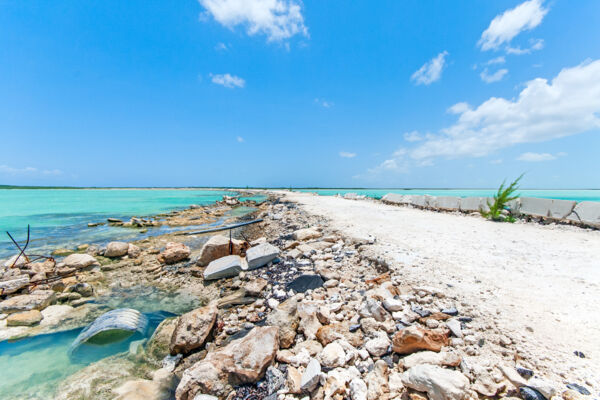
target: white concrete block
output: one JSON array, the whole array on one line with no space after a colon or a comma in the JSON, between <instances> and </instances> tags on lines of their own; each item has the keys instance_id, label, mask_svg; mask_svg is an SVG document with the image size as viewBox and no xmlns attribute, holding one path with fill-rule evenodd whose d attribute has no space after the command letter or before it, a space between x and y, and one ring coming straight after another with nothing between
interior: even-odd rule
<instances>
[{"instance_id":1,"label":"white concrete block","mask_svg":"<svg viewBox=\"0 0 600 400\"><path fill-rule=\"evenodd\" d=\"M520 207L520 213L526 215L546 217L556 219L564 219L572 212L576 204L576 201L538 198L525 197L520 198L521 202Z\"/></svg>"},{"instance_id":2,"label":"white concrete block","mask_svg":"<svg viewBox=\"0 0 600 400\"><path fill-rule=\"evenodd\" d=\"M584 223L584 224L596 227L600 227L600 202L584 201L576 204L572 212L566 218L571 221Z\"/></svg>"}]
</instances>

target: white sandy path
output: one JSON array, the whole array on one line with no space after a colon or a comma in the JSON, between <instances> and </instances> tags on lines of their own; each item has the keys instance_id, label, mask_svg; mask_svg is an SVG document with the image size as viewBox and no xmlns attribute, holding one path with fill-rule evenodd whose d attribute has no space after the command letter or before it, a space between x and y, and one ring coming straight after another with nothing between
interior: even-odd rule
<instances>
[{"instance_id":1,"label":"white sandy path","mask_svg":"<svg viewBox=\"0 0 600 400\"><path fill-rule=\"evenodd\" d=\"M402 274L412 281L450 291L495 319L501 330L508 333L525 348L524 352L539 359L539 364L568 379L585 376L597 379L600 360L600 232L566 226L527 224L500 224L487 221L477 216L460 215L456 213L441 213L388 205L373 201L358 201L300 193L286 193L287 199L297 202L308 212L325 216L331 220L332 227L350 235L376 235L378 248L396 262L393 268L401 268ZM587 355L585 360L578 359L573 353L576 349Z\"/></svg>"}]
</instances>

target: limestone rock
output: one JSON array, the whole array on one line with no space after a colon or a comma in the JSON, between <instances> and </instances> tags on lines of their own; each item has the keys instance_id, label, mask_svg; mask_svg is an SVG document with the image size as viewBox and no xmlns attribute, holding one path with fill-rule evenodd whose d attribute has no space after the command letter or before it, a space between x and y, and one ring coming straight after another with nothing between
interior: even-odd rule
<instances>
[{"instance_id":1,"label":"limestone rock","mask_svg":"<svg viewBox=\"0 0 600 400\"><path fill-rule=\"evenodd\" d=\"M293 240L304 241L321 237L323 235L318 230L311 228L306 228L304 229L296 230L293 234Z\"/></svg>"},{"instance_id":2,"label":"limestone rock","mask_svg":"<svg viewBox=\"0 0 600 400\"><path fill-rule=\"evenodd\" d=\"M198 348L202 347L212 330L217 319L217 309L215 304L196 309L180 316L177 323L171 338L170 347L170 351L171 355L182 354L186 354Z\"/></svg>"},{"instance_id":3,"label":"limestone rock","mask_svg":"<svg viewBox=\"0 0 600 400\"><path fill-rule=\"evenodd\" d=\"M316 336L318 341L324 346L338 339L343 339L355 347L360 347L363 343L363 335L361 331L350 332L350 328L347 321L343 321L343 322L322 326L317 332Z\"/></svg>"},{"instance_id":4,"label":"limestone rock","mask_svg":"<svg viewBox=\"0 0 600 400\"><path fill-rule=\"evenodd\" d=\"M376 332L375 338L368 340L365 344L365 349L373 356L380 357L386 354L391 343L386 333L380 332Z\"/></svg>"},{"instance_id":5,"label":"limestone rock","mask_svg":"<svg viewBox=\"0 0 600 400\"><path fill-rule=\"evenodd\" d=\"M341 367L345 365L346 357L343 347L337 342L333 342L325 346L319 356L319 360L321 364L325 366L330 368Z\"/></svg>"},{"instance_id":6,"label":"limestone rock","mask_svg":"<svg viewBox=\"0 0 600 400\"><path fill-rule=\"evenodd\" d=\"M303 302L298 304L297 309L300 320L299 330L304 333L305 337L309 340L315 339L318 331L322 326L318 319L317 313L319 306L316 302Z\"/></svg>"},{"instance_id":7,"label":"limestone rock","mask_svg":"<svg viewBox=\"0 0 600 400\"><path fill-rule=\"evenodd\" d=\"M419 350L428 350L438 352L442 349L441 348L448 345L448 338L447 333L443 333L439 331L425 329L415 326L410 326L396 333L393 338L392 343L394 352L402 354L409 354Z\"/></svg>"},{"instance_id":8,"label":"limestone rock","mask_svg":"<svg viewBox=\"0 0 600 400\"><path fill-rule=\"evenodd\" d=\"M362 379L358 378L355 378L349 383L350 395L351 400L367 400L367 393L368 391L366 383Z\"/></svg>"},{"instance_id":9,"label":"limestone rock","mask_svg":"<svg viewBox=\"0 0 600 400\"><path fill-rule=\"evenodd\" d=\"M174 375L165 369L161 368L154 372L152 380L140 379L125 382L120 386L114 389L113 392L116 395L115 400L167 400L172 398L173 394L173 387L176 379Z\"/></svg>"},{"instance_id":10,"label":"limestone rock","mask_svg":"<svg viewBox=\"0 0 600 400\"><path fill-rule=\"evenodd\" d=\"M36 290L30 294L15 296L1 302L0 303L0 313L5 313L9 314L17 312L36 310L42 310L56 301L56 293L51 290Z\"/></svg>"},{"instance_id":11,"label":"limestone rock","mask_svg":"<svg viewBox=\"0 0 600 400\"><path fill-rule=\"evenodd\" d=\"M421 364L426 364L442 366L457 366L461 363L461 358L458 354L449 352L442 352L422 351L409 355L401 360L405 370Z\"/></svg>"},{"instance_id":12,"label":"limestone rock","mask_svg":"<svg viewBox=\"0 0 600 400\"><path fill-rule=\"evenodd\" d=\"M248 243L236 239L232 239L232 244L233 250L231 254L229 250L229 238L221 235L214 235L205 244L202 249L198 259L197 264L204 267L213 261L229 255L241 255L245 252L248 247Z\"/></svg>"},{"instance_id":13,"label":"limestone rock","mask_svg":"<svg viewBox=\"0 0 600 400\"><path fill-rule=\"evenodd\" d=\"M104 254L105 257L113 258L120 257L127 255L129 248L129 244L125 242L114 241L107 244Z\"/></svg>"},{"instance_id":14,"label":"limestone rock","mask_svg":"<svg viewBox=\"0 0 600 400\"><path fill-rule=\"evenodd\" d=\"M24 266L27 262L25 257L21 255L17 254L16 254L4 262L3 265L4 268L19 267Z\"/></svg>"},{"instance_id":15,"label":"limestone rock","mask_svg":"<svg viewBox=\"0 0 600 400\"><path fill-rule=\"evenodd\" d=\"M389 398L388 371L388 366L386 362L382 360L378 360L374 365L373 370L367 374L366 378L367 388L368 386L367 397L368 400L386 400Z\"/></svg>"},{"instance_id":16,"label":"limestone rock","mask_svg":"<svg viewBox=\"0 0 600 400\"><path fill-rule=\"evenodd\" d=\"M171 353L169 348L172 336L179 319L177 318L169 318L164 320L163 320L155 330L148 342L146 346L146 353L154 362L159 362Z\"/></svg>"},{"instance_id":17,"label":"limestone rock","mask_svg":"<svg viewBox=\"0 0 600 400\"><path fill-rule=\"evenodd\" d=\"M321 372L321 367L318 361L314 359L311 359L302 375L301 380L301 390L308 392L312 392L317 386L320 380Z\"/></svg>"},{"instance_id":18,"label":"limestone rock","mask_svg":"<svg viewBox=\"0 0 600 400\"><path fill-rule=\"evenodd\" d=\"M29 283L30 279L28 275L20 275L1 281L0 282L0 294L11 294L16 292L24 287Z\"/></svg>"},{"instance_id":19,"label":"limestone rock","mask_svg":"<svg viewBox=\"0 0 600 400\"><path fill-rule=\"evenodd\" d=\"M279 256L279 249L276 247L268 243L263 243L251 248L246 251L246 256L248 264L248 269L251 270L262 267L275 259Z\"/></svg>"},{"instance_id":20,"label":"limestone rock","mask_svg":"<svg viewBox=\"0 0 600 400\"><path fill-rule=\"evenodd\" d=\"M25 311L11 314L6 318L6 322L7 326L30 326L38 324L42 319L43 317L40 311L36 310L32 310L28 311Z\"/></svg>"},{"instance_id":21,"label":"limestone rock","mask_svg":"<svg viewBox=\"0 0 600 400\"><path fill-rule=\"evenodd\" d=\"M244 285L244 289L245 289L247 294L250 296L259 297L262 292L265 288L269 282L265 279L261 278L257 278L252 280Z\"/></svg>"},{"instance_id":22,"label":"limestone rock","mask_svg":"<svg viewBox=\"0 0 600 400\"><path fill-rule=\"evenodd\" d=\"M99 266L100 264L94 257L88 254L72 254L68 256L62 261L66 267L78 269L86 268L92 266Z\"/></svg>"},{"instance_id":23,"label":"limestone rock","mask_svg":"<svg viewBox=\"0 0 600 400\"><path fill-rule=\"evenodd\" d=\"M169 242L166 246L164 251L159 254L157 258L159 262L165 264L169 265L177 263L182 261L188 259L191 253L190 248L186 245L182 243L173 242Z\"/></svg>"},{"instance_id":24,"label":"limestone rock","mask_svg":"<svg viewBox=\"0 0 600 400\"><path fill-rule=\"evenodd\" d=\"M267 325L279 327L279 346L284 349L291 347L294 342L296 335L296 330L299 324L299 319L297 309L298 302L296 298L292 297L279 305L277 308L267 315L266 321Z\"/></svg>"},{"instance_id":25,"label":"limestone rock","mask_svg":"<svg viewBox=\"0 0 600 400\"><path fill-rule=\"evenodd\" d=\"M133 258L138 258L141 253L141 249L136 245L130 243L128 246L128 250L127 253L128 257Z\"/></svg>"},{"instance_id":26,"label":"limestone rock","mask_svg":"<svg viewBox=\"0 0 600 400\"><path fill-rule=\"evenodd\" d=\"M229 277L237 276L242 271L247 269L246 260L237 255L230 255L212 261L206 268L203 274L205 280L214 280Z\"/></svg>"},{"instance_id":27,"label":"limestone rock","mask_svg":"<svg viewBox=\"0 0 600 400\"><path fill-rule=\"evenodd\" d=\"M287 367L286 385L288 393L296 394L300 394L302 389L301 388L301 383L302 375L297 368L292 366Z\"/></svg>"},{"instance_id":28,"label":"limestone rock","mask_svg":"<svg viewBox=\"0 0 600 400\"><path fill-rule=\"evenodd\" d=\"M274 359L278 348L278 327L256 327L243 338L233 341L223 348L211 352L202 360L185 370L176 391L176 400L193 400L196 395L200 393L213 395L221 397L227 395L230 391L232 386L248 383L253 383L262 378L266 370Z\"/></svg>"},{"instance_id":29,"label":"limestone rock","mask_svg":"<svg viewBox=\"0 0 600 400\"><path fill-rule=\"evenodd\" d=\"M417 365L404 372L402 376L402 381L404 385L415 390L427 393L430 400L462 400L468 397L469 379L460 372L442 368L438 366L430 365Z\"/></svg>"}]
</instances>

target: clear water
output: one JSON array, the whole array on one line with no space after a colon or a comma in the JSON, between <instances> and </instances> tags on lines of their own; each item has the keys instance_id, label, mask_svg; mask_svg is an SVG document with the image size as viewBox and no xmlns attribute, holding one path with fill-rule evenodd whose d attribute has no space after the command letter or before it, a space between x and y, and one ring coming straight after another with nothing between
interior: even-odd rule
<instances>
[{"instance_id":1,"label":"clear water","mask_svg":"<svg viewBox=\"0 0 600 400\"><path fill-rule=\"evenodd\" d=\"M395 193L409 195L420 195L445 196L468 197L490 197L496 193L497 189L300 189L297 191L317 193L321 195L330 196L338 194L355 193L369 197L379 199L389 193ZM534 190L524 189L517 192L523 197L529 197L546 198L579 201L600 201L600 189L560 190L551 189L545 190Z\"/></svg>"},{"instance_id":2,"label":"clear water","mask_svg":"<svg viewBox=\"0 0 600 400\"><path fill-rule=\"evenodd\" d=\"M132 336L121 342L103 346L90 346L76 358L68 357L68 349L82 329L72 330L27 338L11 342L5 341L0 344L0 399L52 399L60 382L69 376L93 362L105 357L128 351L130 342L145 338L138 334ZM146 338L150 337L154 330L163 319L169 316L186 312L201 305L196 297L182 293L170 293L162 292L155 288L140 286L119 291L98 299L98 303L106 307L106 311L117 308L127 307L134 308L144 313L149 317L150 323Z\"/></svg>"},{"instance_id":3,"label":"clear water","mask_svg":"<svg viewBox=\"0 0 600 400\"><path fill-rule=\"evenodd\" d=\"M107 226L88 228L88 222L105 222L109 216L126 220L133 216L143 217L189 207L193 204L206 205L222 199L223 195L234 195L233 191L212 190L136 189L120 189L116 190L106 189L75 190L63 189L0 189L0 259L7 258L16 252L5 231L9 231L18 242L25 241L27 224L31 226L31 243L29 249L45 252L54 248L63 247L71 248L79 244L88 243L100 243L115 239L126 240L133 240L140 237L139 230ZM165 233L169 227L150 229L147 235ZM262 197L250 198L260 201Z\"/></svg>"}]
</instances>

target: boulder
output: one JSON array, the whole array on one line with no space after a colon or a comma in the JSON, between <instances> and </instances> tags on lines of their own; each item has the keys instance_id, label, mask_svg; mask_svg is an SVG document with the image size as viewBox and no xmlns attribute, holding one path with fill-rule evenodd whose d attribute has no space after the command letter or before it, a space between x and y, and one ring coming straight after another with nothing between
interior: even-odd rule
<instances>
[{"instance_id":1,"label":"boulder","mask_svg":"<svg viewBox=\"0 0 600 400\"><path fill-rule=\"evenodd\" d=\"M170 349L169 349L172 336L179 319L177 318L167 318L160 323L153 333L146 346L146 354L155 362L161 362L165 357L170 355Z\"/></svg>"},{"instance_id":2,"label":"boulder","mask_svg":"<svg viewBox=\"0 0 600 400\"><path fill-rule=\"evenodd\" d=\"M66 267L71 268L79 269L86 268L92 266L99 266L100 264L94 257L88 254L72 254L68 256L62 261Z\"/></svg>"},{"instance_id":3,"label":"boulder","mask_svg":"<svg viewBox=\"0 0 600 400\"><path fill-rule=\"evenodd\" d=\"M5 294L11 294L16 292L24 287L29 283L30 279L28 275L21 275L9 278L0 282L0 294L4 295Z\"/></svg>"},{"instance_id":4,"label":"boulder","mask_svg":"<svg viewBox=\"0 0 600 400\"><path fill-rule=\"evenodd\" d=\"M248 270L246 260L237 255L229 255L210 262L204 271L203 275L205 280L213 280L236 276L242 271Z\"/></svg>"},{"instance_id":5,"label":"boulder","mask_svg":"<svg viewBox=\"0 0 600 400\"><path fill-rule=\"evenodd\" d=\"M563 219L571 214L576 205L575 201L540 198L522 197L520 200L520 213L526 215L545 217L556 219Z\"/></svg>"},{"instance_id":6,"label":"boulder","mask_svg":"<svg viewBox=\"0 0 600 400\"><path fill-rule=\"evenodd\" d=\"M130 243L128 246L128 250L127 253L128 257L133 258L138 258L141 253L141 249L136 245Z\"/></svg>"},{"instance_id":7,"label":"boulder","mask_svg":"<svg viewBox=\"0 0 600 400\"><path fill-rule=\"evenodd\" d=\"M232 239L232 253L230 254L229 238L221 235L214 235L204 245L198 259L197 264L204 267L213 261L229 255L242 255L248 247L247 242L235 239Z\"/></svg>"},{"instance_id":8,"label":"boulder","mask_svg":"<svg viewBox=\"0 0 600 400\"><path fill-rule=\"evenodd\" d=\"M462 400L468 398L469 379L460 372L453 370L445 369L438 366L430 365L418 365L411 368L402 374L402 381L405 386L421 392L426 392L430 400Z\"/></svg>"},{"instance_id":9,"label":"boulder","mask_svg":"<svg viewBox=\"0 0 600 400\"><path fill-rule=\"evenodd\" d=\"M442 349L441 348L448 345L448 332L424 329L416 326L411 326L397 332L394 336L392 342L394 352L401 354L409 354L419 350L428 350L438 352Z\"/></svg>"},{"instance_id":10,"label":"boulder","mask_svg":"<svg viewBox=\"0 0 600 400\"><path fill-rule=\"evenodd\" d=\"M322 233L315 229L311 228L303 228L305 229L300 229L293 232L293 239L296 240L301 241L305 241L318 238L322 236Z\"/></svg>"},{"instance_id":11,"label":"boulder","mask_svg":"<svg viewBox=\"0 0 600 400\"><path fill-rule=\"evenodd\" d=\"M177 263L182 261L188 259L191 253L190 248L186 245L182 243L172 242L167 243L164 251L159 254L157 258L159 262L165 264L169 265Z\"/></svg>"},{"instance_id":12,"label":"boulder","mask_svg":"<svg viewBox=\"0 0 600 400\"><path fill-rule=\"evenodd\" d=\"M121 257L127 255L129 247L129 244L125 242L114 241L107 244L104 254L105 257L115 258L116 257Z\"/></svg>"},{"instance_id":13,"label":"boulder","mask_svg":"<svg viewBox=\"0 0 600 400\"><path fill-rule=\"evenodd\" d=\"M430 201L429 206L435 209L452 211L456 211L460 209L461 200L459 197L449 196L440 196L438 197L433 197Z\"/></svg>"},{"instance_id":14,"label":"boulder","mask_svg":"<svg viewBox=\"0 0 600 400\"><path fill-rule=\"evenodd\" d=\"M56 301L56 293L51 290L36 290L30 294L21 295L15 296L1 302L0 303L0 313L4 313L8 314L25 311L36 310L42 310Z\"/></svg>"},{"instance_id":15,"label":"boulder","mask_svg":"<svg viewBox=\"0 0 600 400\"><path fill-rule=\"evenodd\" d=\"M175 328L171 337L170 347L169 345L171 355L182 354L187 354L191 351L202 347L214 327L218 313L215 304L199 308L184 314L179 317Z\"/></svg>"},{"instance_id":16,"label":"boulder","mask_svg":"<svg viewBox=\"0 0 600 400\"><path fill-rule=\"evenodd\" d=\"M587 225L600 228L600 202L592 201L584 201L577 204L571 213L566 218L571 221L583 223Z\"/></svg>"},{"instance_id":17,"label":"boulder","mask_svg":"<svg viewBox=\"0 0 600 400\"><path fill-rule=\"evenodd\" d=\"M256 382L263 377L268 367L274 360L278 347L278 327L255 327L245 337L231 342L225 347L215 351L209 352L205 358L184 371L182 378L176 390L176 400L193 400L197 394L208 394L220 397L226 396L232 390L232 386Z\"/></svg>"},{"instance_id":18,"label":"boulder","mask_svg":"<svg viewBox=\"0 0 600 400\"><path fill-rule=\"evenodd\" d=\"M41 312L37 310L31 310L29 311L25 311L11 314L6 318L6 322L7 326L30 326L38 324L43 318Z\"/></svg>"},{"instance_id":19,"label":"boulder","mask_svg":"<svg viewBox=\"0 0 600 400\"><path fill-rule=\"evenodd\" d=\"M248 263L248 269L251 270L262 267L275 259L279 256L279 249L276 247L268 243L263 243L258 245L247 250L246 254L246 258Z\"/></svg>"},{"instance_id":20,"label":"boulder","mask_svg":"<svg viewBox=\"0 0 600 400\"><path fill-rule=\"evenodd\" d=\"M488 198L482 197L468 197L460 199L460 211L466 212L470 212L489 211L488 201L492 201L493 200Z\"/></svg>"}]
</instances>

